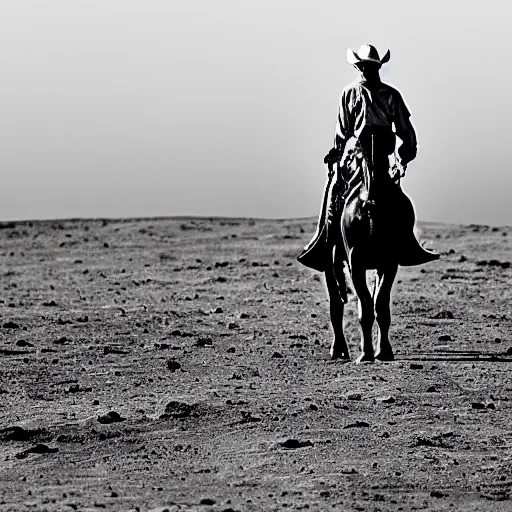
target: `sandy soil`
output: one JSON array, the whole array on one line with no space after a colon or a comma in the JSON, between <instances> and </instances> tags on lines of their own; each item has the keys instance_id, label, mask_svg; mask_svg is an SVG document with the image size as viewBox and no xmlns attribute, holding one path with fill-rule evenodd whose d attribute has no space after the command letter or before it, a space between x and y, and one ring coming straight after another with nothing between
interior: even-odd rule
<instances>
[{"instance_id":1,"label":"sandy soil","mask_svg":"<svg viewBox=\"0 0 512 512\"><path fill-rule=\"evenodd\" d=\"M66 221L2 224L0 231L0 271L3 279L0 299L0 511L178 510L223 511L321 510L366 511L499 511L512 510L512 309L511 228L422 224L422 238L444 253L442 261L421 268L401 269L394 289L392 338L397 362L359 365L330 362L327 300L321 275L300 266L295 258L314 230L314 219L282 221L186 218L115 221ZM355 301L347 306L346 329L354 358L357 354L359 334Z\"/></svg>"}]
</instances>

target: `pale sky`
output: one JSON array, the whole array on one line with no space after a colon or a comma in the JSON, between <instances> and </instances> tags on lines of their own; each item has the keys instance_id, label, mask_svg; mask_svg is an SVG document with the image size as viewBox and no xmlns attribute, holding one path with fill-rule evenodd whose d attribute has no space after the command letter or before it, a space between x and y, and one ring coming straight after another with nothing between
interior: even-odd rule
<instances>
[{"instance_id":1,"label":"pale sky","mask_svg":"<svg viewBox=\"0 0 512 512\"><path fill-rule=\"evenodd\" d=\"M346 48L371 42L383 54L389 47L392 59L383 68L382 79L401 90L410 109L421 147L416 160L410 166L403 186L414 201L419 219L450 223L512 225L512 138L511 7L508 1L408 0L372 1L299 0L0 0L0 173L0 219L190 215L274 217L304 217L318 214L325 176L323 157L332 145L339 91L357 76L345 60Z\"/></svg>"}]
</instances>

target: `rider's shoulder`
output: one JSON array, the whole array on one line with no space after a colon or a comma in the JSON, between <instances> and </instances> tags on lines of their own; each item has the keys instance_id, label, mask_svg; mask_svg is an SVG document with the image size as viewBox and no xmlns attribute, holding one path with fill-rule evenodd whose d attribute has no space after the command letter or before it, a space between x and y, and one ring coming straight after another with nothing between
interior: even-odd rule
<instances>
[{"instance_id":1,"label":"rider's shoulder","mask_svg":"<svg viewBox=\"0 0 512 512\"><path fill-rule=\"evenodd\" d=\"M381 89L388 91L391 95L397 97L402 98L402 94L400 90L397 87L384 82L381 82Z\"/></svg>"},{"instance_id":2,"label":"rider's shoulder","mask_svg":"<svg viewBox=\"0 0 512 512\"><path fill-rule=\"evenodd\" d=\"M355 95L357 96L360 92L362 88L362 85L360 81L356 80L349 84L344 87L341 92L340 99L344 99L343 98L347 99L354 96Z\"/></svg>"},{"instance_id":3,"label":"rider's shoulder","mask_svg":"<svg viewBox=\"0 0 512 512\"><path fill-rule=\"evenodd\" d=\"M354 81L345 86L342 90L342 95L348 94L349 93L355 90L361 89L362 88L362 84L360 80L354 80Z\"/></svg>"}]
</instances>

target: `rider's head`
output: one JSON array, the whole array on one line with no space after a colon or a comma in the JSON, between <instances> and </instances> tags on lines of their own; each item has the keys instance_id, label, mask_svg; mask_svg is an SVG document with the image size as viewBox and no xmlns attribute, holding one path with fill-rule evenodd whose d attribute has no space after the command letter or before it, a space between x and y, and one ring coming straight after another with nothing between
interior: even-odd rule
<instances>
[{"instance_id":1,"label":"rider's head","mask_svg":"<svg viewBox=\"0 0 512 512\"><path fill-rule=\"evenodd\" d=\"M362 76L366 79L370 80L374 78L379 78L379 71L381 67L380 63L371 62L367 61L362 61L353 65L359 70Z\"/></svg>"},{"instance_id":2,"label":"rider's head","mask_svg":"<svg viewBox=\"0 0 512 512\"><path fill-rule=\"evenodd\" d=\"M380 67L389 60L390 56L389 49L386 53L383 58L380 58L378 51L374 46L367 44L363 44L359 49L357 53L350 49L347 50L347 61L358 69L365 78L369 79L378 77Z\"/></svg>"}]
</instances>

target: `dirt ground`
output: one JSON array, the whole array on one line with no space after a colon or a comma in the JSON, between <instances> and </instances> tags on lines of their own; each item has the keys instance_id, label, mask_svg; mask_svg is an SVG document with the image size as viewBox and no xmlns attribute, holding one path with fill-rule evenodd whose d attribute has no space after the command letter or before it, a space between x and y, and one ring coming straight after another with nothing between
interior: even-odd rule
<instances>
[{"instance_id":1,"label":"dirt ground","mask_svg":"<svg viewBox=\"0 0 512 512\"><path fill-rule=\"evenodd\" d=\"M178 218L112 221L49 221L0 224L0 314L0 511L187 510L210 511L336 510L347 511L512 511L512 228L421 224L421 238L443 253L442 261L400 271L394 288L392 338L396 362L359 365L329 361L328 303L321 275L298 264L295 258L314 231L314 219L274 221L241 219ZM346 331L354 359L358 354L359 334L355 301L346 307Z\"/></svg>"}]
</instances>

